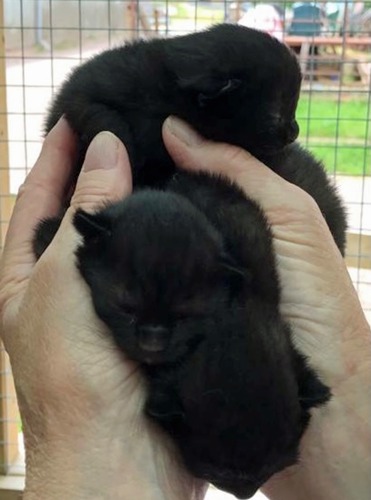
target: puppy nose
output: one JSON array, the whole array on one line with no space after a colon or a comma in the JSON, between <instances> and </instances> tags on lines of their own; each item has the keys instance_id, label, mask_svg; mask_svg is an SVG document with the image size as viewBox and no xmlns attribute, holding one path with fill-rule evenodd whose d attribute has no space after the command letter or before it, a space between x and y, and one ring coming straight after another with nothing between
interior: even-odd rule
<instances>
[{"instance_id":1,"label":"puppy nose","mask_svg":"<svg viewBox=\"0 0 371 500\"><path fill-rule=\"evenodd\" d=\"M146 351L153 352L160 352L164 350L167 346L169 342L170 336L170 332L168 328L164 326L160 325L142 325L138 327L138 344L140 348Z\"/></svg>"},{"instance_id":2,"label":"puppy nose","mask_svg":"<svg viewBox=\"0 0 371 500\"><path fill-rule=\"evenodd\" d=\"M288 133L288 139L290 142L294 142L298 136L299 134L299 127L296 121L294 119L290 124L289 130Z\"/></svg>"}]
</instances>

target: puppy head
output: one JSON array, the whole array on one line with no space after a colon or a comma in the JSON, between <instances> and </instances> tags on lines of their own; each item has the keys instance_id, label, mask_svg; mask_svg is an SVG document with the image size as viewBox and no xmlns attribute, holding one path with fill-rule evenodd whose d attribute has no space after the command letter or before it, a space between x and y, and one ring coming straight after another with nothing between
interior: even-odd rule
<instances>
[{"instance_id":1,"label":"puppy head","mask_svg":"<svg viewBox=\"0 0 371 500\"><path fill-rule=\"evenodd\" d=\"M202 134L211 139L230 142L240 146L255 154L274 153L295 140L299 131L295 116L301 81L300 69L295 56L285 45L263 32L235 25L223 24L214 27L207 31L173 39L166 46L168 65L179 88L180 116L189 122Z\"/></svg>"},{"instance_id":2,"label":"puppy head","mask_svg":"<svg viewBox=\"0 0 371 500\"><path fill-rule=\"evenodd\" d=\"M144 190L92 216L79 210L75 217L75 226L84 238L84 243L77 252L79 267L92 292L93 301L98 315L109 327L117 343L131 358L144 363L152 364L174 362L197 344L207 332L216 309L227 306L231 286L244 279L244 273L235 268L224 254L221 238L202 213L196 210L184 197L170 193Z\"/></svg>"}]
</instances>

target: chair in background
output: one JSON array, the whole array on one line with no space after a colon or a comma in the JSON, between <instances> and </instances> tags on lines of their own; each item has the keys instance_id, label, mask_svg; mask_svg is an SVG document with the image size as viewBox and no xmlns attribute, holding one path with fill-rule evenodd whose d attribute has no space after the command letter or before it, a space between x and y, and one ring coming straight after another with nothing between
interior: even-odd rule
<instances>
[{"instance_id":1,"label":"chair in background","mask_svg":"<svg viewBox=\"0 0 371 500\"><path fill-rule=\"evenodd\" d=\"M311 3L298 3L293 5L293 15L290 27L288 31L288 35L297 36L312 37L321 35L324 17L323 11L321 9L318 5ZM305 43L297 49L298 54L300 54L301 67L304 75L312 75L316 72L318 67L316 59L319 54L319 48L308 43Z\"/></svg>"}]
</instances>

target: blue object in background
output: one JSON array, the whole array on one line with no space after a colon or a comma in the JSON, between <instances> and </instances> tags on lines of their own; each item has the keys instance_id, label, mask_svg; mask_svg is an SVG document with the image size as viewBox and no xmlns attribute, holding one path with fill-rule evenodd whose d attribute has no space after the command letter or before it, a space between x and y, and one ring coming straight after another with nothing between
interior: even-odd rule
<instances>
[{"instance_id":1,"label":"blue object in background","mask_svg":"<svg viewBox=\"0 0 371 500\"><path fill-rule=\"evenodd\" d=\"M317 5L309 3L302 3L298 4L294 4L293 9L293 16L291 25L289 31L289 35L306 36L315 36L321 34L322 22L322 17L323 15L321 9Z\"/></svg>"}]
</instances>

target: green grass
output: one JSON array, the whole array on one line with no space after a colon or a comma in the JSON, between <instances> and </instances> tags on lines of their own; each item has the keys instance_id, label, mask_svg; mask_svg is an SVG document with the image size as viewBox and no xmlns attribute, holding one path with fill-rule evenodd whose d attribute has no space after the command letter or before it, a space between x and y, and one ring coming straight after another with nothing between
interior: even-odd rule
<instances>
[{"instance_id":1,"label":"green grass","mask_svg":"<svg viewBox=\"0 0 371 500\"><path fill-rule=\"evenodd\" d=\"M329 172L336 172L341 174L362 175L371 173L371 148L370 144L371 130L371 113L367 99L362 96L355 96L340 100L332 96L324 96L314 93L310 98L304 94L299 103L297 116L300 127L300 141L305 145L319 158L323 161Z\"/></svg>"},{"instance_id":2,"label":"green grass","mask_svg":"<svg viewBox=\"0 0 371 500\"><path fill-rule=\"evenodd\" d=\"M328 172L333 173L357 176L370 175L371 173L371 149L369 146L366 150L362 147L343 147L338 145L337 150L334 145L325 145L315 146L308 143L307 147L318 159L322 160Z\"/></svg>"},{"instance_id":3,"label":"green grass","mask_svg":"<svg viewBox=\"0 0 371 500\"><path fill-rule=\"evenodd\" d=\"M353 138L364 139L367 129L367 121L371 118L367 99L361 98L337 102L337 100L324 99L320 96L313 94L311 99L304 95L300 100L297 113L301 129L301 133L304 137L308 133L312 136L333 138L338 135L344 138ZM308 128L308 116L310 118L309 131Z\"/></svg>"},{"instance_id":4,"label":"green grass","mask_svg":"<svg viewBox=\"0 0 371 500\"><path fill-rule=\"evenodd\" d=\"M182 20L187 19L197 19L198 24L203 25L203 24L207 25L211 23L217 23L222 22L224 18L224 14L223 9L215 10L211 9L206 6L202 6L193 4L190 4L186 2L170 2L170 4L174 9L176 13L172 18L177 18Z\"/></svg>"}]
</instances>

